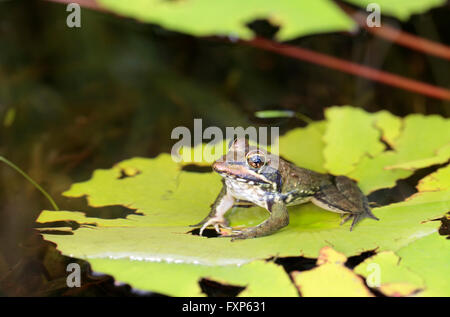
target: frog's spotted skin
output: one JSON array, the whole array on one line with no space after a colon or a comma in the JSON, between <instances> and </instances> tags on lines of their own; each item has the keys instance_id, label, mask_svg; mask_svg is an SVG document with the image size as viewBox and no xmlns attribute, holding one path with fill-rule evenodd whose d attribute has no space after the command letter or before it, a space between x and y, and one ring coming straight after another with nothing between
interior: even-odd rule
<instances>
[{"instance_id":1,"label":"frog's spotted skin","mask_svg":"<svg viewBox=\"0 0 450 317\"><path fill-rule=\"evenodd\" d=\"M344 218L341 224L353 218L350 229L363 218L367 217L378 220L372 213L367 200L354 181L344 176L335 176L319 173L296 166L270 153L249 145L245 139L236 139L231 145L228 153L213 164L213 169L224 178L224 185L212 207L211 211L206 218L193 227L201 226L200 236L206 227L212 226L221 234L220 227L228 229L228 223L224 216L227 211L235 205L257 205L270 211L270 217L258 226L235 231L230 234L222 234L222 236L230 236L234 239L241 239L252 238L271 234L289 223L288 206L311 202L324 209L342 214Z\"/></svg>"}]
</instances>

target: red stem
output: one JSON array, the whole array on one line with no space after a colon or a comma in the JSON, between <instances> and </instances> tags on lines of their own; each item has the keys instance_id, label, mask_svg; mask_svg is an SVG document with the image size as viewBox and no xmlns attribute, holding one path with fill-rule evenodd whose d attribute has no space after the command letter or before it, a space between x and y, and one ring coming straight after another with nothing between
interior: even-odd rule
<instances>
[{"instance_id":1,"label":"red stem","mask_svg":"<svg viewBox=\"0 0 450 317\"><path fill-rule=\"evenodd\" d=\"M105 10L98 5L95 0L44 0L44 1L60 3L64 4L75 3L79 4L82 7L106 12L106 10Z\"/></svg>"},{"instance_id":2,"label":"red stem","mask_svg":"<svg viewBox=\"0 0 450 317\"><path fill-rule=\"evenodd\" d=\"M397 75L375 69L348 61L306 49L276 42L261 38L256 38L249 41L240 41L241 43L276 53L282 55L320 65L380 82L384 84L397 87L434 98L446 100L450 100L450 90L410 79ZM375 34L393 41L399 44L431 54L447 58L448 51L448 47L385 26L380 28L369 28L367 29ZM84 7L107 12L104 8L102 8L93 0L44 0L46 1L62 3L77 3ZM346 10L350 10L347 6Z\"/></svg>"},{"instance_id":3,"label":"red stem","mask_svg":"<svg viewBox=\"0 0 450 317\"><path fill-rule=\"evenodd\" d=\"M302 48L284 44L261 38L256 38L249 41L241 41L241 43L287 56L327 67L363 77L389 85L401 88L418 93L439 99L450 100L450 90L410 79L400 76L351 62Z\"/></svg>"},{"instance_id":4,"label":"red stem","mask_svg":"<svg viewBox=\"0 0 450 317\"><path fill-rule=\"evenodd\" d=\"M443 44L431 41L405 32L388 25L382 25L379 27L369 27L367 24L367 14L356 10L342 3L338 3L343 10L357 22L360 26L365 28L369 32L379 37L386 39L395 43L423 53L440 57L445 59L450 60L450 47Z\"/></svg>"}]
</instances>

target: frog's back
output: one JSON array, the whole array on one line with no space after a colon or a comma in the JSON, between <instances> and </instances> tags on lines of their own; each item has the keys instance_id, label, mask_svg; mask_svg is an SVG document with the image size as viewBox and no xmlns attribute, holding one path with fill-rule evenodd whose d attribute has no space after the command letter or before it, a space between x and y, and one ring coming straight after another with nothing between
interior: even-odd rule
<instances>
[{"instance_id":1,"label":"frog's back","mask_svg":"<svg viewBox=\"0 0 450 317\"><path fill-rule=\"evenodd\" d=\"M299 167L291 163L284 160L280 160L280 170L282 177L283 182L282 187L282 192L289 192L297 190L310 192L312 194L320 190L321 187L331 182L329 175L323 174Z\"/></svg>"}]
</instances>

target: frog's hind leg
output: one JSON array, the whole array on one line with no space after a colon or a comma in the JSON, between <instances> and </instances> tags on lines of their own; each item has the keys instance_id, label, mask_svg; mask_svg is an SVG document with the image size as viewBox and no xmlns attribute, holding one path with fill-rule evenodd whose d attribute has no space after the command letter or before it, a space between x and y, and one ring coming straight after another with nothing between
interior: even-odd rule
<instances>
[{"instance_id":1,"label":"frog's hind leg","mask_svg":"<svg viewBox=\"0 0 450 317\"><path fill-rule=\"evenodd\" d=\"M333 178L333 182L324 186L311 200L315 204L324 209L340 213L344 216L343 220L341 221L341 225L353 218L350 228L351 232L356 223L367 217L376 220L380 220L372 214L366 197L360 190L354 181L344 176L338 176Z\"/></svg>"},{"instance_id":2,"label":"frog's hind leg","mask_svg":"<svg viewBox=\"0 0 450 317\"><path fill-rule=\"evenodd\" d=\"M342 225L348 221L353 218L353 219L352 223L350 227L350 230L351 232L354 226L354 225L361 221L363 219L367 217L375 220L379 220L379 218L375 217L369 210L367 214L367 212L357 213L352 213L342 214L344 215L340 225Z\"/></svg>"},{"instance_id":3,"label":"frog's hind leg","mask_svg":"<svg viewBox=\"0 0 450 317\"><path fill-rule=\"evenodd\" d=\"M239 239L243 239L254 238L269 235L282 228L288 225L289 221L289 215L286 206L283 202L272 202L268 207L268 209L271 214L269 218L260 224L254 227L245 228L241 230L235 230L230 234L221 235L223 237L232 237L232 241Z\"/></svg>"},{"instance_id":4,"label":"frog's hind leg","mask_svg":"<svg viewBox=\"0 0 450 317\"><path fill-rule=\"evenodd\" d=\"M351 230L352 232L354 225L361 221L363 219L367 217L376 220L380 220L372 214L370 212L370 215L363 213L347 213L345 214L341 214L342 218L340 225L342 225L344 224L353 218L353 219L352 223L350 227L350 232Z\"/></svg>"},{"instance_id":5,"label":"frog's hind leg","mask_svg":"<svg viewBox=\"0 0 450 317\"><path fill-rule=\"evenodd\" d=\"M341 213L340 216L341 216L341 220L340 225L346 224L345 223L352 218L352 214L350 213Z\"/></svg>"}]
</instances>

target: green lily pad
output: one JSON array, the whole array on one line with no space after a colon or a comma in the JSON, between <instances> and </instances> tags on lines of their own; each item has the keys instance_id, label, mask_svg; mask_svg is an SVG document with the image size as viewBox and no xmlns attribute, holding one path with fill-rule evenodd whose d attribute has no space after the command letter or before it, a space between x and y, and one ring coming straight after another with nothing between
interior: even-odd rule
<instances>
[{"instance_id":1,"label":"green lily pad","mask_svg":"<svg viewBox=\"0 0 450 317\"><path fill-rule=\"evenodd\" d=\"M450 296L450 286L448 282L448 278L450 275L450 243L445 237L437 235L431 235L422 238L411 244L401 249L397 253L402 260L402 265L410 269L410 270L423 278L425 282L425 289L417 295L422 296Z\"/></svg>"},{"instance_id":2,"label":"green lily pad","mask_svg":"<svg viewBox=\"0 0 450 317\"><path fill-rule=\"evenodd\" d=\"M448 284L448 276L450 276L450 243L444 237L437 235L430 235L419 239L408 245L398 250L395 255L393 252L384 252L376 255L366 260L355 268L355 272L366 277L370 274L367 267L374 264L379 265L381 282L379 290L389 296L405 296L413 294L417 296L450 296L450 288Z\"/></svg>"},{"instance_id":3,"label":"green lily pad","mask_svg":"<svg viewBox=\"0 0 450 317\"><path fill-rule=\"evenodd\" d=\"M93 270L104 273L114 275L116 279L132 285L138 289L151 291L172 296L204 296L198 282L203 278L227 285L246 287L238 296L264 297L275 296L291 297L298 296L297 291L282 267L271 262L257 261L241 266L230 265L226 266L213 266L193 264L139 261L135 259L114 259L97 258L89 260ZM277 289L277 293L273 293L273 289Z\"/></svg>"},{"instance_id":4,"label":"green lily pad","mask_svg":"<svg viewBox=\"0 0 450 317\"><path fill-rule=\"evenodd\" d=\"M135 0L131 2L119 0L97 0L100 6L123 16L128 16L144 22L157 24L167 29L197 36L209 36L218 35L249 39L254 35L246 24L259 19L266 19L281 29L276 35L278 40L284 41L307 35L329 32L350 31L356 27L354 21L332 1L328 0L301 1L291 0L272 1L268 0L249 0L245 1L233 0L224 1L214 0L187 0L171 1L149 0ZM381 8L381 14L391 15L406 21L412 14L424 12L431 8L445 4L445 0L381 0L376 2ZM370 0L347 0L347 2L366 8L369 3L374 3Z\"/></svg>"},{"instance_id":5,"label":"green lily pad","mask_svg":"<svg viewBox=\"0 0 450 317\"><path fill-rule=\"evenodd\" d=\"M369 156L373 157L381 153L385 148L380 139L381 132L374 126L374 116L371 115L358 108L349 107L329 108L325 113L328 123L324 139L327 145L324 151L326 169L332 173L338 175L344 175L353 170L362 157Z\"/></svg>"},{"instance_id":6,"label":"green lily pad","mask_svg":"<svg viewBox=\"0 0 450 317\"><path fill-rule=\"evenodd\" d=\"M369 297L373 296L369 289L365 286L364 281L351 270L343 265L347 259L345 256L337 252L330 247L325 247L319 251L318 267L302 272L295 271L291 274L295 283L303 297L315 297L319 296L334 297Z\"/></svg>"},{"instance_id":7,"label":"green lily pad","mask_svg":"<svg viewBox=\"0 0 450 317\"><path fill-rule=\"evenodd\" d=\"M365 193L369 193L380 188L393 187L397 179L406 178L412 175L415 170L432 165L445 163L450 157L449 145L450 143L450 121L446 120L439 116L410 115L402 121L402 129L400 133L392 142L392 150L387 150L375 156L367 155L363 156L355 168L346 175L359 181L359 185ZM339 151L345 151L350 149L348 147L339 149Z\"/></svg>"},{"instance_id":8,"label":"green lily pad","mask_svg":"<svg viewBox=\"0 0 450 317\"><path fill-rule=\"evenodd\" d=\"M365 219L350 232L348 224L340 226L339 215L309 204L290 207L290 225L271 235L255 239L231 242L229 238L207 238L192 234L190 226L205 217L221 187L221 177L213 173L199 173L182 170L186 163L175 163L169 154L161 154L153 159L135 158L118 163L111 169L96 170L90 180L74 184L64 195L70 197L86 196L89 204L94 207L120 205L135 209L138 213L115 219L105 219L85 216L83 212L61 211L43 211L37 220L43 226L51 222L69 220L75 221L81 225L69 235L44 234L45 239L54 242L63 254L89 261L98 271L110 274L138 288L176 295L199 296L198 279L203 278L219 279L221 283L246 286L242 295L261 294L276 296L282 293L275 288L260 290L262 284L246 270L237 270L258 262L255 273L278 285L286 282L279 277L285 273L279 270L270 274L265 271L282 267L262 261L274 257L301 256L316 258L322 248L330 246L347 257L369 250L403 252L417 241L429 236L436 236L439 222L431 220L441 217L450 209L448 178L442 170L425 178L420 185L432 190L419 192L403 202L372 209L380 221ZM327 121L312 124L305 128L296 129L281 137L278 142L280 154L297 165L324 172L326 159L333 165L332 156L323 155L334 151L357 151L358 155L352 155L351 163L357 171L366 159L376 160L387 152L380 145L376 151L369 149L374 157L368 157L360 138L352 147L353 133L343 133L342 150L329 143L336 139L330 132L340 133L346 126L334 121L338 118L344 122L351 122L351 118L360 117L369 122L366 129L371 129L372 143L378 142L385 134L396 150L394 154L404 159L433 156L434 148L442 148L446 142L443 130L449 122L435 116L410 116L403 120L382 113L366 114L348 107L330 109L327 113ZM268 216L266 209L255 208L234 208L227 214L232 226L255 226ZM415 133L420 141L422 134L431 135L430 128L438 134L430 145L414 148L409 144ZM360 183L370 184L383 176L368 173L361 176ZM182 291L178 291L172 282L164 285L163 278L174 272ZM125 267L135 268L135 274L123 272ZM147 273L163 279L159 281L152 277L143 278ZM404 129L397 129L399 119ZM410 156L403 154L407 149ZM420 127L415 120L422 122ZM353 129L349 123L346 128Z\"/></svg>"},{"instance_id":9,"label":"green lily pad","mask_svg":"<svg viewBox=\"0 0 450 317\"><path fill-rule=\"evenodd\" d=\"M371 285L388 296L407 296L420 290L425 286L423 279L418 275L403 265L399 256L391 251L384 251L367 259L356 267L355 266L354 272L367 278L369 278L372 273L374 277L372 283L378 282L380 285ZM379 278L379 281L375 281L375 277Z\"/></svg>"},{"instance_id":10,"label":"green lily pad","mask_svg":"<svg viewBox=\"0 0 450 317\"><path fill-rule=\"evenodd\" d=\"M448 166L442 168L431 174L422 179L419 183L417 187L419 191L442 191L450 189L450 165L446 165Z\"/></svg>"},{"instance_id":11,"label":"green lily pad","mask_svg":"<svg viewBox=\"0 0 450 317\"><path fill-rule=\"evenodd\" d=\"M186 33L197 36L206 36L219 35L237 37L244 39L252 38L254 33L245 25L257 19L266 19L281 28L277 35L280 40L289 40L301 36L326 32L348 31L355 27L354 22L330 0L303 1L287 0L274 1L266 0L250 0L246 1L232 0L225 1L215 0L193 0L171 1L149 0L135 0L131 2L127 2L120 0L98 0L99 4L103 7L123 15L132 17L144 22L155 23L167 29Z\"/></svg>"}]
</instances>

